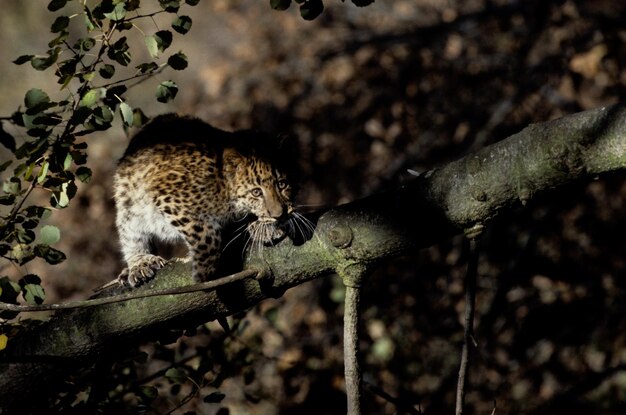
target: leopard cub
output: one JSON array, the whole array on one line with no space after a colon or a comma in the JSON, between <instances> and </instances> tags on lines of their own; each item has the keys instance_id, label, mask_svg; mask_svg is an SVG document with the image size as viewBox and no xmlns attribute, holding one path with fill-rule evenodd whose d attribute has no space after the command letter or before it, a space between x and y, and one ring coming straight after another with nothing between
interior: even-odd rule
<instances>
[{"instance_id":1,"label":"leopard cub","mask_svg":"<svg viewBox=\"0 0 626 415\"><path fill-rule=\"evenodd\" d=\"M250 131L228 132L217 129L198 119L165 114L156 118L133 137L117 168L114 179L114 198L117 211L116 223L126 267L116 280L124 285L137 286L152 278L165 263L164 259L154 254L153 247L156 241L168 242L185 241L193 264L194 281L205 281L213 277L220 254L223 227L238 221L246 221L252 244L273 242L285 236L285 226L294 212L292 198L293 190L287 176L289 157L282 155L280 144L276 138Z\"/></svg>"}]
</instances>

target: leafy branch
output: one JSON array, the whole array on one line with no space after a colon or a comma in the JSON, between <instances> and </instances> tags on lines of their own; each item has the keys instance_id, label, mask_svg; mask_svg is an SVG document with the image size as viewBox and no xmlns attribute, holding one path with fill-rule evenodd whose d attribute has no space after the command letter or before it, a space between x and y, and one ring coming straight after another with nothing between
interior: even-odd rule
<instances>
[{"instance_id":1,"label":"leafy branch","mask_svg":"<svg viewBox=\"0 0 626 415\"><path fill-rule=\"evenodd\" d=\"M77 181L89 182L92 172L86 165L88 144L80 138L111 128L116 116L120 116L125 129L140 125L147 119L140 108L133 108L124 97L131 81L138 80L133 86L170 68L174 70L184 70L188 64L187 56L181 52L173 53L166 59L162 56L174 42L174 33L184 35L192 28L192 18L180 13L182 5L195 6L199 0L151 0L159 11L140 13L141 0L104 0L93 3L86 0L50 0L48 10L57 14L49 28L53 36L45 53L21 55L12 62L18 65L28 64L37 71L53 71L60 90L53 93L35 87L25 93L23 104L9 117L1 119L24 131L24 138L19 144L0 122L0 142L12 153L12 158L0 163L0 170L5 176L0 197L0 204L7 207L6 213L0 213L0 256L20 268L35 258L41 258L50 264L57 264L65 260L66 254L51 246L51 240L43 237L39 224L55 210L67 207L77 192ZM145 46L151 58L149 62L135 63L135 74L129 75L118 69L127 67L135 61L125 32L136 27L136 20L152 19L159 14L172 14L171 29L157 29L154 34L144 34ZM9 281L8 277L0 277L0 301L14 303L20 294L31 305L42 303L45 297L37 276L25 275L18 284ZM164 103L176 98L178 87L173 80L165 80L158 85L155 94L156 100ZM44 205L27 203L36 190L49 194L49 203ZM0 318L13 318L13 313L0 313ZM24 287L32 287L36 295L31 295ZM70 43L70 38L78 39ZM60 95L61 99L51 98Z\"/></svg>"}]
</instances>

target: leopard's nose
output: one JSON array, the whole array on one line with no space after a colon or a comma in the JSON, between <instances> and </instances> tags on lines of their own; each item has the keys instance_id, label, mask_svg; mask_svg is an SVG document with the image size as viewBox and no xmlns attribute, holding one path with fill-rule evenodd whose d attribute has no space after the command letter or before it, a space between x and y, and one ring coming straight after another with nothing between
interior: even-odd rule
<instances>
[{"instance_id":1,"label":"leopard's nose","mask_svg":"<svg viewBox=\"0 0 626 415\"><path fill-rule=\"evenodd\" d=\"M286 209L279 203L276 204L272 206L268 206L268 212L269 216L277 220L282 218L287 215L286 214Z\"/></svg>"},{"instance_id":2,"label":"leopard's nose","mask_svg":"<svg viewBox=\"0 0 626 415\"><path fill-rule=\"evenodd\" d=\"M275 219L279 219L286 215L286 209L281 202L277 196L278 195L267 195L270 197L266 197L266 207L268 215L269 216Z\"/></svg>"}]
</instances>

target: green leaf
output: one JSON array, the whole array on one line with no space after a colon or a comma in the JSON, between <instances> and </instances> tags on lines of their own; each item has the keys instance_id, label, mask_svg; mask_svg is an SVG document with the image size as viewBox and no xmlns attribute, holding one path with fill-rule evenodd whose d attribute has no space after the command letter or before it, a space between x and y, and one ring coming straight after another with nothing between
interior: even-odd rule
<instances>
[{"instance_id":1,"label":"green leaf","mask_svg":"<svg viewBox=\"0 0 626 415\"><path fill-rule=\"evenodd\" d=\"M126 102L122 102L119 107L120 109L120 113L121 113L124 124L129 127L133 125L133 118L134 118L132 109Z\"/></svg>"},{"instance_id":2,"label":"green leaf","mask_svg":"<svg viewBox=\"0 0 626 415\"><path fill-rule=\"evenodd\" d=\"M87 72L85 72L80 75L81 80L85 82L91 82L95 77L95 72L91 71Z\"/></svg>"},{"instance_id":3,"label":"green leaf","mask_svg":"<svg viewBox=\"0 0 626 415\"><path fill-rule=\"evenodd\" d=\"M77 65L80 63L81 59L80 57L73 57L73 58L63 61L60 63L56 74L62 76L68 76L72 77L76 74L77 70Z\"/></svg>"},{"instance_id":4,"label":"green leaf","mask_svg":"<svg viewBox=\"0 0 626 415\"><path fill-rule=\"evenodd\" d=\"M65 171L69 169L73 160L71 153L68 152L65 157L64 159L63 166L63 171Z\"/></svg>"},{"instance_id":5,"label":"green leaf","mask_svg":"<svg viewBox=\"0 0 626 415\"><path fill-rule=\"evenodd\" d=\"M0 278L0 301L6 303L17 304L17 298L21 291L19 284L15 283L5 276L5 277ZM2 311L0 314L0 318L7 319L12 319L16 317L19 313L18 312Z\"/></svg>"},{"instance_id":6,"label":"green leaf","mask_svg":"<svg viewBox=\"0 0 626 415\"><path fill-rule=\"evenodd\" d=\"M86 128L92 130L105 130L111 127L111 123L114 117L113 113L110 108L106 105L100 105L93 110L92 115L88 123L84 124Z\"/></svg>"},{"instance_id":7,"label":"green leaf","mask_svg":"<svg viewBox=\"0 0 626 415\"><path fill-rule=\"evenodd\" d=\"M170 80L171 81L165 81L160 83L157 87L156 97L157 101L162 103L166 103L175 98L177 94L178 90L177 86L174 82Z\"/></svg>"},{"instance_id":8,"label":"green leaf","mask_svg":"<svg viewBox=\"0 0 626 415\"><path fill-rule=\"evenodd\" d=\"M23 229L17 229L17 240L22 244L28 245L34 241L36 236L34 232L30 229L21 228Z\"/></svg>"},{"instance_id":9,"label":"green leaf","mask_svg":"<svg viewBox=\"0 0 626 415\"><path fill-rule=\"evenodd\" d=\"M31 60L31 66L38 71L42 71L47 69L55 64L62 49L59 47L57 47L52 50L48 51L48 55L44 55L34 56Z\"/></svg>"},{"instance_id":10,"label":"green leaf","mask_svg":"<svg viewBox=\"0 0 626 415\"><path fill-rule=\"evenodd\" d=\"M21 65L27 62L30 62L34 55L21 55L16 59L12 62L17 65Z\"/></svg>"},{"instance_id":11,"label":"green leaf","mask_svg":"<svg viewBox=\"0 0 626 415\"><path fill-rule=\"evenodd\" d=\"M78 168L77 169L75 173L76 177L82 182L84 183L88 183L91 179L92 176L92 172L89 168L82 166Z\"/></svg>"},{"instance_id":12,"label":"green leaf","mask_svg":"<svg viewBox=\"0 0 626 415\"><path fill-rule=\"evenodd\" d=\"M149 119L143 112L140 108L138 108L133 111L133 126L136 127L140 127L146 124L149 120Z\"/></svg>"},{"instance_id":13,"label":"green leaf","mask_svg":"<svg viewBox=\"0 0 626 415\"><path fill-rule=\"evenodd\" d=\"M41 167L39 174L37 178L37 182L38 184L42 184L45 179L46 179L49 168L49 163L46 159L46 161L44 161Z\"/></svg>"},{"instance_id":14,"label":"green leaf","mask_svg":"<svg viewBox=\"0 0 626 415\"><path fill-rule=\"evenodd\" d=\"M56 114L39 114L38 116L33 119L33 123L38 125L47 126L55 126L61 123L63 120L61 116Z\"/></svg>"},{"instance_id":15,"label":"green leaf","mask_svg":"<svg viewBox=\"0 0 626 415\"><path fill-rule=\"evenodd\" d=\"M139 396L142 400L150 402L157 398L159 395L158 390L156 387L152 386L142 386L139 390Z\"/></svg>"},{"instance_id":16,"label":"green leaf","mask_svg":"<svg viewBox=\"0 0 626 415\"><path fill-rule=\"evenodd\" d=\"M12 177L4 181L2 189L4 193L12 195L17 195L20 193L21 189L21 182L19 178L15 177Z\"/></svg>"},{"instance_id":17,"label":"green leaf","mask_svg":"<svg viewBox=\"0 0 626 415\"><path fill-rule=\"evenodd\" d=\"M69 37L69 33L68 31L64 29L60 31L59 35L48 43L48 47L52 48L52 47L63 44L67 39Z\"/></svg>"},{"instance_id":18,"label":"green leaf","mask_svg":"<svg viewBox=\"0 0 626 415\"><path fill-rule=\"evenodd\" d=\"M153 35L157 43L158 51L162 52L168 48L171 44L173 39L173 36L171 32L167 30L162 30L157 32Z\"/></svg>"},{"instance_id":19,"label":"green leaf","mask_svg":"<svg viewBox=\"0 0 626 415\"><path fill-rule=\"evenodd\" d=\"M24 172L24 176L23 176L26 181L30 181L32 178L32 174L36 165L34 162L28 165Z\"/></svg>"},{"instance_id":20,"label":"green leaf","mask_svg":"<svg viewBox=\"0 0 626 415\"><path fill-rule=\"evenodd\" d=\"M170 13L174 13L177 12L180 7L180 0L159 0L159 3L162 8L166 11Z\"/></svg>"},{"instance_id":21,"label":"green leaf","mask_svg":"<svg viewBox=\"0 0 626 415\"><path fill-rule=\"evenodd\" d=\"M55 20L51 26L51 29L52 33L56 33L60 32L64 30L68 27L70 20L68 16L60 16L55 19Z\"/></svg>"},{"instance_id":22,"label":"green leaf","mask_svg":"<svg viewBox=\"0 0 626 415\"><path fill-rule=\"evenodd\" d=\"M0 164L0 173L4 171L12 164L12 160L8 160L3 163Z\"/></svg>"},{"instance_id":23,"label":"green leaf","mask_svg":"<svg viewBox=\"0 0 626 415\"><path fill-rule=\"evenodd\" d=\"M159 50L158 45L158 43L155 36L153 35L149 35L151 36L146 36L144 39L146 46L151 57L154 58L158 57Z\"/></svg>"},{"instance_id":24,"label":"green leaf","mask_svg":"<svg viewBox=\"0 0 626 415\"><path fill-rule=\"evenodd\" d=\"M4 124L0 123L0 144L1 144L12 152L15 152L16 148L16 143L14 137L12 136L4 130L3 125Z\"/></svg>"},{"instance_id":25,"label":"green leaf","mask_svg":"<svg viewBox=\"0 0 626 415\"><path fill-rule=\"evenodd\" d=\"M180 52L178 53L173 55L168 58L168 64L172 69L177 70L184 70L188 65L188 61L187 57L184 53Z\"/></svg>"},{"instance_id":26,"label":"green leaf","mask_svg":"<svg viewBox=\"0 0 626 415\"><path fill-rule=\"evenodd\" d=\"M27 217L34 217L42 219L48 218L51 212L49 209L40 206L32 205L24 209L24 212Z\"/></svg>"},{"instance_id":27,"label":"green leaf","mask_svg":"<svg viewBox=\"0 0 626 415\"><path fill-rule=\"evenodd\" d=\"M136 67L142 74L154 71L158 69L159 67L155 62L151 62L149 63L144 63L137 66Z\"/></svg>"},{"instance_id":28,"label":"green leaf","mask_svg":"<svg viewBox=\"0 0 626 415\"><path fill-rule=\"evenodd\" d=\"M8 303L16 303L16 300L21 291L20 285L12 281L8 277L4 277L0 278L0 301Z\"/></svg>"},{"instance_id":29,"label":"green leaf","mask_svg":"<svg viewBox=\"0 0 626 415\"><path fill-rule=\"evenodd\" d=\"M51 0L47 6L48 10L52 12L57 11L64 7L66 5L67 1L68 0Z\"/></svg>"},{"instance_id":30,"label":"green leaf","mask_svg":"<svg viewBox=\"0 0 626 415\"><path fill-rule=\"evenodd\" d=\"M94 106L104 94L104 88L96 88L88 91L81 99L78 106L90 108Z\"/></svg>"},{"instance_id":31,"label":"green leaf","mask_svg":"<svg viewBox=\"0 0 626 415\"><path fill-rule=\"evenodd\" d=\"M289 8L291 4L291 0L270 0L270 5L272 9L277 10L285 10Z\"/></svg>"},{"instance_id":32,"label":"green leaf","mask_svg":"<svg viewBox=\"0 0 626 415\"><path fill-rule=\"evenodd\" d=\"M116 21L114 22L120 21L124 19L126 15L126 10L125 6L126 6L124 2L120 2L114 7L113 11L112 11L108 13L104 13L104 16L112 21Z\"/></svg>"},{"instance_id":33,"label":"green leaf","mask_svg":"<svg viewBox=\"0 0 626 415\"><path fill-rule=\"evenodd\" d=\"M121 84L119 85L113 86L106 90L106 94L103 101L108 107L115 108L118 104L127 90L128 89L125 85Z\"/></svg>"},{"instance_id":34,"label":"green leaf","mask_svg":"<svg viewBox=\"0 0 626 415\"><path fill-rule=\"evenodd\" d=\"M84 19L85 26L88 32L94 31L96 27L100 26L100 24L99 20L95 18L91 10L86 6L84 8L85 12Z\"/></svg>"},{"instance_id":35,"label":"green leaf","mask_svg":"<svg viewBox=\"0 0 626 415\"><path fill-rule=\"evenodd\" d=\"M43 289L40 285L29 284L24 287L23 297L27 303L33 305L42 304L45 298L45 293Z\"/></svg>"},{"instance_id":36,"label":"green leaf","mask_svg":"<svg viewBox=\"0 0 626 415\"><path fill-rule=\"evenodd\" d=\"M0 351L6 349L8 342L9 338L8 338L7 334L3 333L1 334L0 335ZM15 318L13 317L6 317L2 314L0 314L0 317L8 319Z\"/></svg>"},{"instance_id":37,"label":"green leaf","mask_svg":"<svg viewBox=\"0 0 626 415\"><path fill-rule=\"evenodd\" d=\"M126 4L126 10L129 11L133 11L139 9L140 5L140 0L124 0Z\"/></svg>"},{"instance_id":38,"label":"green leaf","mask_svg":"<svg viewBox=\"0 0 626 415\"><path fill-rule=\"evenodd\" d=\"M43 90L34 88L27 91L24 101L26 108L30 109L35 107L41 104L50 102L50 98Z\"/></svg>"},{"instance_id":39,"label":"green leaf","mask_svg":"<svg viewBox=\"0 0 626 415\"><path fill-rule=\"evenodd\" d=\"M122 66L126 66L130 63L131 59L131 55L129 51L129 47L127 43L127 37L122 37L114 43L107 51L107 56L111 59L117 62Z\"/></svg>"},{"instance_id":40,"label":"green leaf","mask_svg":"<svg viewBox=\"0 0 626 415\"><path fill-rule=\"evenodd\" d=\"M32 305L44 303L43 302L45 298L45 293L41 285L41 279L35 275L29 274L24 277L20 280L20 284L22 292L23 297L27 303Z\"/></svg>"},{"instance_id":41,"label":"green leaf","mask_svg":"<svg viewBox=\"0 0 626 415\"><path fill-rule=\"evenodd\" d=\"M75 185L73 185L73 189L71 188L70 183L62 183L60 191L56 191L52 193L51 199L51 203L53 207L60 208L64 208L68 206L71 198L75 193ZM73 194L71 193L74 188Z\"/></svg>"},{"instance_id":42,"label":"green leaf","mask_svg":"<svg viewBox=\"0 0 626 415\"><path fill-rule=\"evenodd\" d=\"M86 107L80 107L75 111L74 115L70 121L72 124L77 125L84 123L89 117L92 113L93 112L90 108Z\"/></svg>"},{"instance_id":43,"label":"green leaf","mask_svg":"<svg viewBox=\"0 0 626 415\"><path fill-rule=\"evenodd\" d=\"M74 46L75 49L79 49L82 51L88 51L92 49L96 44L96 40L90 37L86 37L88 38L82 38L77 41Z\"/></svg>"},{"instance_id":44,"label":"green leaf","mask_svg":"<svg viewBox=\"0 0 626 415\"><path fill-rule=\"evenodd\" d=\"M39 222L37 219L33 218L25 220L22 223L22 227L25 229L34 229L38 226Z\"/></svg>"},{"instance_id":45,"label":"green leaf","mask_svg":"<svg viewBox=\"0 0 626 415\"><path fill-rule=\"evenodd\" d=\"M167 379L173 383L177 384L181 384L187 381L188 377L187 371L183 369L175 368L170 368L165 372L165 376Z\"/></svg>"},{"instance_id":46,"label":"green leaf","mask_svg":"<svg viewBox=\"0 0 626 415\"><path fill-rule=\"evenodd\" d=\"M13 205L15 201L15 195L2 195L4 196L0 196L0 205L4 205L6 206Z\"/></svg>"},{"instance_id":47,"label":"green leaf","mask_svg":"<svg viewBox=\"0 0 626 415\"><path fill-rule=\"evenodd\" d=\"M17 244L12 247L11 254L14 260L18 262L18 264L22 265L32 260L36 256L32 252L30 246L21 244Z\"/></svg>"},{"instance_id":48,"label":"green leaf","mask_svg":"<svg viewBox=\"0 0 626 415\"><path fill-rule=\"evenodd\" d=\"M300 7L300 13L303 19L308 20L313 20L319 16L323 12L324 6L322 0L306 0Z\"/></svg>"},{"instance_id":49,"label":"green leaf","mask_svg":"<svg viewBox=\"0 0 626 415\"><path fill-rule=\"evenodd\" d=\"M56 107L58 104L54 102L43 102L31 108L26 110L25 114L29 116L33 116L33 123L37 125L44 119L39 118L42 116L44 111L51 108Z\"/></svg>"},{"instance_id":50,"label":"green leaf","mask_svg":"<svg viewBox=\"0 0 626 415\"><path fill-rule=\"evenodd\" d=\"M115 66L109 64L105 64L99 69L99 73L101 77L105 79L109 79L113 77L115 73Z\"/></svg>"},{"instance_id":51,"label":"green leaf","mask_svg":"<svg viewBox=\"0 0 626 415\"><path fill-rule=\"evenodd\" d=\"M60 230L56 226L48 225L44 225L40 230L40 240L42 244L48 245L52 245L60 240Z\"/></svg>"},{"instance_id":52,"label":"green leaf","mask_svg":"<svg viewBox=\"0 0 626 415\"><path fill-rule=\"evenodd\" d=\"M110 108L105 105L101 105L95 109L93 113L93 115L101 121L104 122L109 122L113 121L113 112Z\"/></svg>"},{"instance_id":53,"label":"green leaf","mask_svg":"<svg viewBox=\"0 0 626 415\"><path fill-rule=\"evenodd\" d=\"M174 20L172 24L172 28L177 32L184 35L185 34L189 31L192 25L192 19L188 16L182 15L184 16L179 16Z\"/></svg>"}]
</instances>

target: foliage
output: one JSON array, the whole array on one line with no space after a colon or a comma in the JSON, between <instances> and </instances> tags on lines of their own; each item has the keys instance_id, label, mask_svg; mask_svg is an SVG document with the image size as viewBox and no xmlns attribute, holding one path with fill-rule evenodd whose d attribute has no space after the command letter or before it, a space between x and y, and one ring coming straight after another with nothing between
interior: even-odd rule
<instances>
[{"instance_id":1,"label":"foliage","mask_svg":"<svg viewBox=\"0 0 626 415\"><path fill-rule=\"evenodd\" d=\"M47 408L52 413L142 413L146 411L167 408L170 412L191 407L202 409L206 408L229 411L223 404L226 395L218 390L226 379L238 377L247 385L257 380L257 375L251 367L250 362L263 357L258 351L238 340L247 327L243 320L236 319L233 324L233 333L227 334L220 330L212 331L205 326L183 332L185 336L193 336L195 341L189 343L176 341L183 333L179 331L164 332L151 344L127 351L123 358L112 361L106 359L71 379L52 400ZM259 401L257 396L251 395L245 397L250 402Z\"/></svg>"},{"instance_id":2,"label":"foliage","mask_svg":"<svg viewBox=\"0 0 626 415\"><path fill-rule=\"evenodd\" d=\"M64 253L51 246L60 239L60 231L52 225L37 227L53 210L67 207L77 191L77 181L90 182L91 170L85 166L87 159L85 136L111 128L116 116L120 117L124 128L140 125L147 119L139 108L133 108L124 98L131 81L138 81L162 72L166 68L183 71L188 65L186 54L179 52L163 57L174 40L175 32L183 36L192 28L192 18L181 13L182 0L153 0L151 6L158 8L149 14L140 12L140 0L104 0L93 4L85 0L53 0L48 3L48 10L58 14L49 28L54 37L48 43L48 49L44 54L18 56L13 62L18 65L28 64L37 71L54 71L60 92L33 88L25 93L23 105L11 116L4 119L25 131L26 138L19 144L4 128L0 129L0 141L14 156L0 164L0 172L6 172L0 203L6 207L0 218L0 256L20 267L38 257L51 264L58 264L67 258ZM45 297L37 276L28 274L17 284L11 283L6 276L0 282L0 300L16 303L19 293L30 304L41 303ZM171 28L161 29L152 34L144 34L135 23L141 19L150 19L159 14L172 14ZM150 61L137 63L127 39L134 30L143 34ZM159 84L154 94L157 101L165 103L175 98L178 89L175 81L167 80ZM46 192L50 205L30 204L28 199L36 191ZM14 318L16 313L6 313L1 318ZM198 1L186 0L185 4L193 6ZM50 96L62 96L57 100Z\"/></svg>"},{"instance_id":3,"label":"foliage","mask_svg":"<svg viewBox=\"0 0 626 415\"><path fill-rule=\"evenodd\" d=\"M323 0L294 0L299 4L301 17L306 20L313 20L319 16L323 12L324 8ZM291 6L292 0L270 0L270 6L276 10L286 10ZM351 0L354 5L361 7L367 6L374 2L374 0Z\"/></svg>"}]
</instances>

